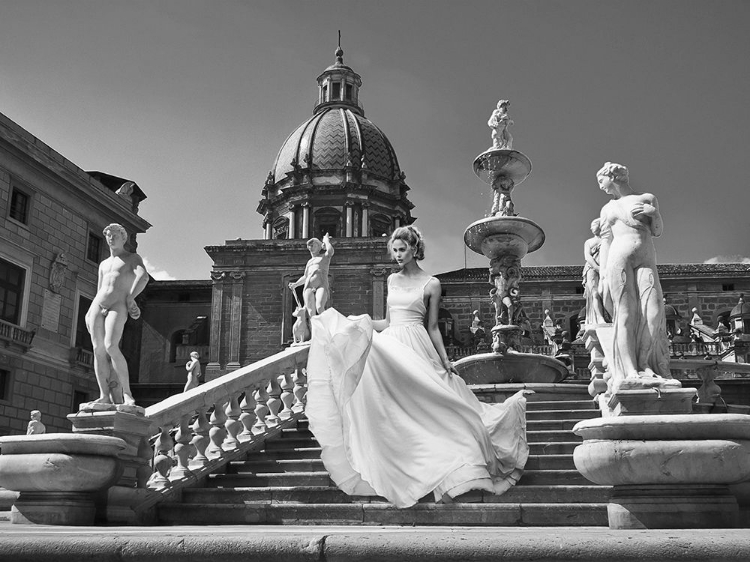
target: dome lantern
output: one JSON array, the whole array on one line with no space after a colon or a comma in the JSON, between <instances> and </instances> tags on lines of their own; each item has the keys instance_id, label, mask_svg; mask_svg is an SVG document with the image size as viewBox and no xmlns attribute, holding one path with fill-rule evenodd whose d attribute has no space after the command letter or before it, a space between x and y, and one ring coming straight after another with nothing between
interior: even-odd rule
<instances>
[{"instance_id":1,"label":"dome lantern","mask_svg":"<svg viewBox=\"0 0 750 562\"><path fill-rule=\"evenodd\" d=\"M361 77L343 62L343 50L340 45L340 31L339 34L339 44L335 52L335 62L324 71L317 79L319 90L318 101L314 109L314 114L328 107L347 107L364 117L364 111L359 101L359 89L362 84Z\"/></svg>"}]
</instances>

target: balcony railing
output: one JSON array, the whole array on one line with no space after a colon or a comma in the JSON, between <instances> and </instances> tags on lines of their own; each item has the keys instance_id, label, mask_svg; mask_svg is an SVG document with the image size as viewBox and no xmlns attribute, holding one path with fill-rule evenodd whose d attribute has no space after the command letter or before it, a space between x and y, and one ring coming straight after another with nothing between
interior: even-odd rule
<instances>
[{"instance_id":1,"label":"balcony railing","mask_svg":"<svg viewBox=\"0 0 750 562\"><path fill-rule=\"evenodd\" d=\"M74 347L70 349L69 362L72 366L82 367L85 370L93 370L93 360L94 356L92 351L87 350L80 347Z\"/></svg>"},{"instance_id":2,"label":"balcony railing","mask_svg":"<svg viewBox=\"0 0 750 562\"><path fill-rule=\"evenodd\" d=\"M13 345L18 347L24 352L28 350L32 345L36 330L27 330L4 320L0 320L0 341L4 342L6 347Z\"/></svg>"},{"instance_id":3,"label":"balcony railing","mask_svg":"<svg viewBox=\"0 0 750 562\"><path fill-rule=\"evenodd\" d=\"M677 357L681 356L686 357L703 357L707 355L713 356L715 357L721 355L725 349L721 342L693 342L689 343L670 343L670 355L673 357Z\"/></svg>"}]
</instances>

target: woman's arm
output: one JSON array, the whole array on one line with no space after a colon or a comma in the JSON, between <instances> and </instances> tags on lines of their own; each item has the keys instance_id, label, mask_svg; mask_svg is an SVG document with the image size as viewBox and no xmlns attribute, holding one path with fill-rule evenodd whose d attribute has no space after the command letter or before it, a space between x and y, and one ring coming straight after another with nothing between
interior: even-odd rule
<instances>
[{"instance_id":1,"label":"woman's arm","mask_svg":"<svg viewBox=\"0 0 750 562\"><path fill-rule=\"evenodd\" d=\"M439 280L433 278L427 283L426 291L428 298L427 332L441 360L442 366L448 371L454 374L458 374L452 364L447 355L438 326L438 317L441 292L441 286Z\"/></svg>"}]
</instances>

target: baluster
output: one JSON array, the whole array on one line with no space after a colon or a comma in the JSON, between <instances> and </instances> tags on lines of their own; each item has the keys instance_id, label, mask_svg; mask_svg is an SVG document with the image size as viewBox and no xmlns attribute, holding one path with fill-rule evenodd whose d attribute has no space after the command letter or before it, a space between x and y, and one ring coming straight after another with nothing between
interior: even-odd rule
<instances>
[{"instance_id":1,"label":"baluster","mask_svg":"<svg viewBox=\"0 0 750 562\"><path fill-rule=\"evenodd\" d=\"M307 390L306 385L307 380L305 368L297 368L293 376L294 387L293 391L294 397L294 404L292 408L293 412L298 413L305 411L306 395Z\"/></svg>"},{"instance_id":2,"label":"baluster","mask_svg":"<svg viewBox=\"0 0 750 562\"><path fill-rule=\"evenodd\" d=\"M282 410L279 414L279 418L282 420L287 420L291 418L293 412L291 407L294 400L294 396L292 391L293 387L292 379L290 372L277 377L278 383L282 391L280 397L283 406Z\"/></svg>"},{"instance_id":3,"label":"baluster","mask_svg":"<svg viewBox=\"0 0 750 562\"><path fill-rule=\"evenodd\" d=\"M268 414L269 410L266 404L268 400L269 396L262 382L260 387L254 391L253 396L256 403L255 412L256 420L251 432L256 435L266 432L268 428L265 422L266 416Z\"/></svg>"},{"instance_id":4,"label":"baluster","mask_svg":"<svg viewBox=\"0 0 750 562\"><path fill-rule=\"evenodd\" d=\"M252 428L255 421L255 415L254 411L256 403L253 397L253 392L251 388L245 390L243 399L240 405L242 412L240 416L240 421L244 428L238 437L240 442L251 440L253 435Z\"/></svg>"},{"instance_id":5,"label":"baluster","mask_svg":"<svg viewBox=\"0 0 750 562\"><path fill-rule=\"evenodd\" d=\"M151 461L154 457L154 452L151 447L147 438L145 436L140 439L140 442L137 451L138 458L145 462L139 465L136 471L136 488L146 488L148 481L151 476L153 471L151 465Z\"/></svg>"},{"instance_id":6,"label":"baluster","mask_svg":"<svg viewBox=\"0 0 750 562\"><path fill-rule=\"evenodd\" d=\"M237 436L243 426L239 421L239 417L241 412L237 395L231 397L225 409L225 413L227 417L225 424L227 435L222 448L226 451L235 450L239 443Z\"/></svg>"},{"instance_id":7,"label":"baluster","mask_svg":"<svg viewBox=\"0 0 750 562\"><path fill-rule=\"evenodd\" d=\"M192 460L193 467L201 467L206 466L210 460L206 457L205 452L210 442L209 437L209 432L211 428L206 416L206 408L200 408L197 412L197 416L192 426L194 436L191 443L195 448L196 454Z\"/></svg>"},{"instance_id":8,"label":"baluster","mask_svg":"<svg viewBox=\"0 0 750 562\"><path fill-rule=\"evenodd\" d=\"M269 397L267 404L269 411L266 421L268 427L274 427L278 425L280 421L278 413L282 405L282 403L280 399L281 389L276 378L272 377L268 383L267 390Z\"/></svg>"},{"instance_id":9,"label":"baluster","mask_svg":"<svg viewBox=\"0 0 750 562\"><path fill-rule=\"evenodd\" d=\"M148 488L154 490L162 490L172 485L168 477L172 464L172 459L168 454L172 447L172 440L169 434L169 427L165 426L161 428L161 432L154 444L154 456L153 465L154 471L147 484Z\"/></svg>"},{"instance_id":10,"label":"baluster","mask_svg":"<svg viewBox=\"0 0 750 562\"><path fill-rule=\"evenodd\" d=\"M189 467L189 457L191 450L190 442L192 437L189 425L191 414L186 414L181 417L178 431L175 436L175 442L174 453L177 459L177 466L172 469L169 479L174 480L191 477L193 474Z\"/></svg>"},{"instance_id":11,"label":"baluster","mask_svg":"<svg viewBox=\"0 0 750 562\"><path fill-rule=\"evenodd\" d=\"M212 427L209 432L209 438L211 442L206 452L207 456L211 461L222 457L224 453L222 445L226 435L225 425L227 418L223 407L227 398L221 398L216 401L210 420Z\"/></svg>"}]
</instances>

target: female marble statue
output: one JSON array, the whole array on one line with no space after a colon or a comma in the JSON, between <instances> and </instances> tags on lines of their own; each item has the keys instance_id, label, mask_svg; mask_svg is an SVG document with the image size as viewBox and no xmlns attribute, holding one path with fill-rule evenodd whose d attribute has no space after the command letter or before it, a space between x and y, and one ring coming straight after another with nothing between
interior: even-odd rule
<instances>
[{"instance_id":1,"label":"female marble statue","mask_svg":"<svg viewBox=\"0 0 750 562\"><path fill-rule=\"evenodd\" d=\"M603 306L602 298L599 292L600 274L600 262L599 258L601 245L602 241L601 236L601 220L598 218L591 222L591 231L594 236L586 241L584 245L585 263L583 271L583 284L585 289L586 307L586 313L585 324L591 326L602 323L609 322L610 318Z\"/></svg>"},{"instance_id":2,"label":"female marble statue","mask_svg":"<svg viewBox=\"0 0 750 562\"><path fill-rule=\"evenodd\" d=\"M596 173L600 189L614 198L601 209L600 222L602 242L600 250L600 290L606 309L611 313L614 330L614 361L610 391L616 391L621 388L638 388L658 386L679 386L679 382L670 380L668 343L662 293L657 271L656 258L652 238L662 235L663 225L656 197L648 193L637 193L629 185L627 167L608 162Z\"/></svg>"}]
</instances>

